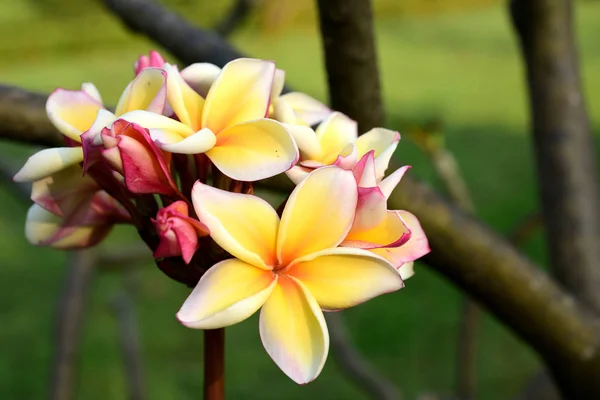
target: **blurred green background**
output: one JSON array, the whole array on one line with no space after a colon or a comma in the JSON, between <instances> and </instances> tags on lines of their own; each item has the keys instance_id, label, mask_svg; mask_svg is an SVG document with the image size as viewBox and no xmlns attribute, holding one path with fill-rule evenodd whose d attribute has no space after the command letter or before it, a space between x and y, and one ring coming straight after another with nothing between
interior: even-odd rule
<instances>
[{"instance_id":1,"label":"blurred green background","mask_svg":"<svg viewBox=\"0 0 600 400\"><path fill-rule=\"evenodd\" d=\"M388 126L405 133L426 120L439 119L443 123L447 146L453 151L469 185L480 217L502 233L537 209L537 196L527 119L527 105L523 68L504 2L479 0L375 0L377 37ZM56 87L76 89L86 80L97 84L107 104L114 104L132 76L132 61L156 46L142 37L130 34L97 3L79 0L0 0L0 81L48 93ZM410 399L428 390L447 395L453 392L460 293L439 275L419 264L416 275L401 292L381 297L344 313L357 348ZM24 240L23 229L27 204L5 187L0 192L0 316L0 399L44 399L50 376L53 320L66 267L66 253L31 246ZM136 272L138 285L134 295L140 328L147 393L150 399L199 399L202 395L202 333L182 327L173 317L188 293L185 288L163 276L153 265L145 265ZM293 87L326 101L325 77L312 0L265 0L231 39L236 46L252 56L275 60ZM256 316L227 331L227 398L292 399L361 399L365 396L343 377L331 356L320 378L305 387L297 386L279 371L261 347ZM109 304L124 285L122 275L108 272L96 275L87 314L79 366L77 399L126 399L126 383L117 338L117 321ZM477 367L480 399L504 399L514 397L540 365L536 355L495 320L487 315L482 321ZM600 2L577 2L576 24L586 97L596 133L600 130ZM211 27L227 9L231 1L175 0L166 3L203 27ZM410 173L439 187L434 173L425 157L405 134L396 157L414 167ZM541 233L536 234L523 246L527 254L542 264L546 263ZM134 232L120 228L102 248L129 246L136 241ZM22 162L34 149L2 143L2 155Z\"/></svg>"}]
</instances>

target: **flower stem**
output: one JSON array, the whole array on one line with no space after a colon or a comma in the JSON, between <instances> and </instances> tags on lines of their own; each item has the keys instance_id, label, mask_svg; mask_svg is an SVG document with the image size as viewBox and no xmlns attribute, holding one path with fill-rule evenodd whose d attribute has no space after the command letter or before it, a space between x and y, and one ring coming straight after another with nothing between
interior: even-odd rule
<instances>
[{"instance_id":1,"label":"flower stem","mask_svg":"<svg viewBox=\"0 0 600 400\"><path fill-rule=\"evenodd\" d=\"M224 327L219 329L204 330L204 400L224 400L224 360L225 332Z\"/></svg>"}]
</instances>

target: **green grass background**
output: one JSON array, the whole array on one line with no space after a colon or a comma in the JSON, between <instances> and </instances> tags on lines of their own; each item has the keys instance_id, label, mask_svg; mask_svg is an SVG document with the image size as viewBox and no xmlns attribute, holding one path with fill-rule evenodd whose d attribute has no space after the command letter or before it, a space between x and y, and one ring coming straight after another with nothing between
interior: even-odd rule
<instances>
[{"instance_id":1,"label":"green grass background","mask_svg":"<svg viewBox=\"0 0 600 400\"><path fill-rule=\"evenodd\" d=\"M480 216L500 232L506 232L524 216L537 209L537 195L527 123L527 102L521 61L504 3L449 12L408 15L378 13L377 36L388 126L400 130L431 117L442 118L449 148L454 152L468 182ZM56 11L49 17L29 2L0 1L0 50L0 81L46 92L56 87L76 88L84 81L95 82L108 104L114 104L132 75L131 62L155 45L126 31L98 6L83 14ZM439 275L419 264L416 274L402 291L376 299L344 313L357 348L410 399L427 390L451 395L455 376L457 320L461 294ZM0 192L0 382L0 399L42 399L48 386L55 311L66 267L66 253L29 246L23 236L25 213L29 205L5 187ZM183 328L174 317L188 290L164 277L153 265L146 265L137 272L139 284L134 296L140 327L147 392L150 400L202 398L202 332ZM360 399L366 397L344 378L331 356L320 378L306 386L296 386L279 371L261 347L256 316L227 331L227 394L230 399ZM121 275L113 273L97 274L90 296L79 363L76 399L126 399L126 384L117 338L117 324L109 303L124 285ZM232 42L250 55L274 60L287 71L288 83L321 99L327 100L320 44L314 24L303 20L276 34L265 33L255 20L234 34ZM487 315L482 321L477 367L480 399L512 398L540 365L536 355L493 318ZM578 5L577 29L588 108L597 132L600 127L600 3L590 1ZM414 166L410 173L437 185L434 173L419 150L405 136L396 157ZM541 234L537 234L524 245L524 251L542 265L546 262ZM103 248L128 246L136 240L132 231L122 228ZM3 143L2 154L22 161L34 150ZM220 9L207 16L199 12L189 15L208 25Z\"/></svg>"}]
</instances>

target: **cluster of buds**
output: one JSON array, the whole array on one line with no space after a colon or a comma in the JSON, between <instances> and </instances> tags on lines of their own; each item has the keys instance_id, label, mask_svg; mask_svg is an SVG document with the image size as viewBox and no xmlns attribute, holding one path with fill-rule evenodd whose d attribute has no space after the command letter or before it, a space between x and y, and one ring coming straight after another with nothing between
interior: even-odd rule
<instances>
[{"instance_id":1,"label":"cluster of buds","mask_svg":"<svg viewBox=\"0 0 600 400\"><path fill-rule=\"evenodd\" d=\"M172 278L195 288L176 315L184 326L200 329L215 329L241 322L260 309L260 335L266 351L285 374L300 384L317 378L328 354L329 338L323 312L346 309L379 295L398 290L413 273L412 262L429 251L427 239L415 216L404 210L387 210L387 199L409 167L400 168L385 177L387 167L400 138L397 132L377 127L359 137L356 122L300 92L283 93L284 73L272 62L253 59L237 59L222 67L199 62L180 71L154 51L134 63L135 77L127 86L113 112L105 108L97 88L86 82L79 91L58 89L48 97L47 116L65 137L65 147L44 150L32 156L13 179L32 183L32 206L27 214L26 237L32 244L65 249L85 248L100 243L115 224L133 224L154 254L158 267ZM284 173L296 186L284 203L275 207L253 194L255 182Z\"/></svg>"}]
</instances>

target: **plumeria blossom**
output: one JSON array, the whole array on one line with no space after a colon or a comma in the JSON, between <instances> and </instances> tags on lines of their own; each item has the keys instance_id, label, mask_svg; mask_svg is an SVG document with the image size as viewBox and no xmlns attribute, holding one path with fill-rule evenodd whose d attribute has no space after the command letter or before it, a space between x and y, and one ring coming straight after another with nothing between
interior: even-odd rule
<instances>
[{"instance_id":1,"label":"plumeria blossom","mask_svg":"<svg viewBox=\"0 0 600 400\"><path fill-rule=\"evenodd\" d=\"M146 68L128 85L121 97L114 114L104 108L100 94L94 85L86 82L79 91L60 89L55 90L49 97L46 104L47 115L55 127L65 136L69 146L43 150L33 155L14 178L17 182L29 182L41 179L61 170L80 163L84 161L84 154L89 153L89 146L93 144L97 145L102 143L100 134L103 129L114 122L119 115L132 110L143 109L162 113L166 99L166 76L162 70L155 68ZM90 160L94 160L94 155L89 155ZM83 147L80 147L83 138Z\"/></svg>"},{"instance_id":2,"label":"plumeria blossom","mask_svg":"<svg viewBox=\"0 0 600 400\"><path fill-rule=\"evenodd\" d=\"M143 69L151 67L161 68L166 62L160 53L154 50L151 50L148 56L144 55L140 56L134 64L134 69L135 75L139 75Z\"/></svg>"},{"instance_id":3,"label":"plumeria blossom","mask_svg":"<svg viewBox=\"0 0 600 400\"><path fill-rule=\"evenodd\" d=\"M401 210L387 210L387 200L410 166L405 166L400 168L381 181L377 182L376 164L373 150L363 156L353 169L353 173L358 185L358 196L356 216L351 229L341 245L369 250L384 257L396 267L404 280L413 275L412 262L430 252L427 239L416 217L407 211Z\"/></svg>"},{"instance_id":4,"label":"plumeria blossom","mask_svg":"<svg viewBox=\"0 0 600 400\"><path fill-rule=\"evenodd\" d=\"M26 237L33 245L48 246L63 249L85 248L94 245L107 236L114 224L131 222L129 216L120 204L97 185L95 181L88 177L81 176L81 168L75 166L63 170L33 183L31 197L35 204L29 210L26 222Z\"/></svg>"},{"instance_id":5,"label":"plumeria blossom","mask_svg":"<svg viewBox=\"0 0 600 400\"><path fill-rule=\"evenodd\" d=\"M358 188L352 173L333 166L316 170L297 186L288 199L280 219L274 209L266 202L256 196L226 192L201 183L195 185L192 196L196 212L201 222L207 226L214 241L234 257L216 264L208 270L183 305L177 316L182 323L190 328L211 329L232 325L246 319L261 307L260 324L261 338L267 352L284 373L298 383L306 383L316 378L322 369L328 352L329 338L322 310L341 310L361 303L378 295L394 291L403 287L403 281L392 265L383 258L363 249L338 247L351 229L358 201Z\"/></svg>"},{"instance_id":6,"label":"plumeria blossom","mask_svg":"<svg viewBox=\"0 0 600 400\"><path fill-rule=\"evenodd\" d=\"M176 201L170 205L160 209L155 220L153 220L160 238L160 242L153 254L155 258L181 256L186 264L189 264L194 254L199 248L198 236L208 236L208 230L203 224L189 216L189 209L187 203L183 201Z\"/></svg>"},{"instance_id":7,"label":"plumeria blossom","mask_svg":"<svg viewBox=\"0 0 600 400\"><path fill-rule=\"evenodd\" d=\"M227 64L221 71L211 86L205 98L201 96L186 83L175 66L167 64L163 67L168 77L167 96L169 104L179 121L149 112L136 111L123 115L122 118L139 124L149 129L151 136L161 148L172 153L189 154L204 153L218 169L230 178L242 181L253 181L263 179L285 171L295 164L298 158L298 151L296 145L285 127L275 120L264 118L268 114L269 101L275 73L275 63L253 59L237 59Z\"/></svg>"},{"instance_id":8,"label":"plumeria blossom","mask_svg":"<svg viewBox=\"0 0 600 400\"><path fill-rule=\"evenodd\" d=\"M340 112L334 112L317 127L316 132L308 127L300 125L289 125L289 129L300 150L300 163L286 172L287 176L296 184L306 177L311 171L322 166L334 164L346 169L352 169L362 157L370 151L374 151L376 178L382 180L392 155L398 144L400 136L397 132L381 128L375 128L358 137L357 123Z\"/></svg>"}]
</instances>

